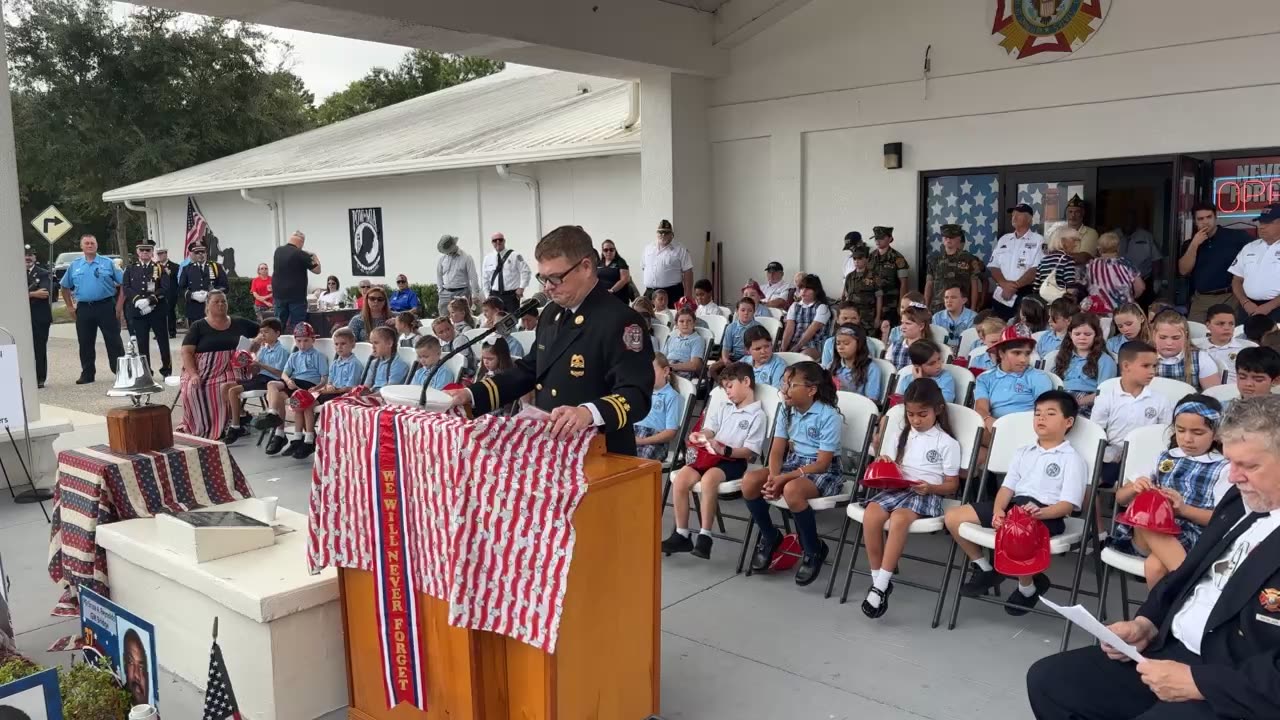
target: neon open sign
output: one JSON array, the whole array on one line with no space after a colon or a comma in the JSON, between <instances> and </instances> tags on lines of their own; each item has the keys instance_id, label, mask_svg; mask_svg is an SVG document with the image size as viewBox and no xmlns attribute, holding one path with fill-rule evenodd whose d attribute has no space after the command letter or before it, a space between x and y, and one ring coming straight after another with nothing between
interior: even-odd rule
<instances>
[{"instance_id":1,"label":"neon open sign","mask_svg":"<svg viewBox=\"0 0 1280 720\"><path fill-rule=\"evenodd\" d=\"M1214 198L1220 216L1233 216L1256 215L1267 206L1280 201L1280 175L1248 176L1216 178L1214 185Z\"/></svg>"}]
</instances>

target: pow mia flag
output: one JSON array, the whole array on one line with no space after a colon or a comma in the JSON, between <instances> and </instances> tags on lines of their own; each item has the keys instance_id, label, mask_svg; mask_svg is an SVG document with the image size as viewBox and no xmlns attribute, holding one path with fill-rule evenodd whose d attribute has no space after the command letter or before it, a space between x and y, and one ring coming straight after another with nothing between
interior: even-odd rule
<instances>
[{"instance_id":1,"label":"pow mia flag","mask_svg":"<svg viewBox=\"0 0 1280 720\"><path fill-rule=\"evenodd\" d=\"M349 222L352 275L357 276L381 276L385 274L385 249L381 208L371 208L349 209Z\"/></svg>"}]
</instances>

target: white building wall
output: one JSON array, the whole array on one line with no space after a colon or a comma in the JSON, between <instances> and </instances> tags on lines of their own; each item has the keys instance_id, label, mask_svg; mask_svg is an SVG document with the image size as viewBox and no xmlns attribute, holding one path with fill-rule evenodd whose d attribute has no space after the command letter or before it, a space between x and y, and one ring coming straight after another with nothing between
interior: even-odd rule
<instances>
[{"instance_id":1,"label":"white building wall","mask_svg":"<svg viewBox=\"0 0 1280 720\"><path fill-rule=\"evenodd\" d=\"M767 194L771 199L769 250L787 265L788 243L798 239L806 270L817 271L829 288L839 284L842 236L854 228L868 235L872 225L895 226L896 245L914 265L919 241L918 172L938 169L1077 160L1280 145L1280 132L1267 119L1280 111L1279 79L1257 60L1280 40L1280 3L1268 0L1204 3L1197 0L1114 0L1103 27L1078 52L1047 63L1010 60L990 34L995 3L988 0L926 0L870 6L845 0L815 0L732 51L732 74L712 84L709 126L713 150L714 232L723 236L728 217L760 210L745 203ZM729 148L738 143L770 148L770 174L742 178L726 156L747 152ZM904 168L890 171L882 168L882 144L904 143ZM727 262L729 288L747 278L738 268L760 264L754 256L747 263ZM932 45L932 75L926 86L921 77L925 47Z\"/></svg>"},{"instance_id":2,"label":"white building wall","mask_svg":"<svg viewBox=\"0 0 1280 720\"><path fill-rule=\"evenodd\" d=\"M345 287L358 282L351 272L347 215L348 208L382 207L388 276L374 281L391 283L398 272L405 272L413 283L435 283L436 241L445 233L457 235L463 248L479 262L490 249L489 236L501 230L512 247L533 263L532 253L538 238L532 192L524 183L500 180L494 168L486 168L296 186L252 192L255 197L275 197L282 207L284 236L296 228L307 233L307 250L320 255L325 275L336 274ZM563 224L582 225L598 241L612 236L624 257L639 260L643 246L652 236L635 237L639 196L639 157L634 155L512 166L511 171L539 178L542 204L542 234ZM196 200L223 247L235 247L237 273L250 277L259 262L270 262L275 245L271 213L264 207L246 202L237 192L202 194ZM159 204L163 242L173 250L181 247L185 229L186 198L176 197L150 201ZM312 281L317 288L324 280L317 276Z\"/></svg>"}]
</instances>

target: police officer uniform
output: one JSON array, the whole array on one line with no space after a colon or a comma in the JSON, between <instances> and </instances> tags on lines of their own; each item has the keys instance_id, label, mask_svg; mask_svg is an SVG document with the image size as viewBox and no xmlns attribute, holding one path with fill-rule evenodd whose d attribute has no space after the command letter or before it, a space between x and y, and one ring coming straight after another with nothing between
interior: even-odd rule
<instances>
[{"instance_id":1,"label":"police officer uniform","mask_svg":"<svg viewBox=\"0 0 1280 720\"><path fill-rule=\"evenodd\" d=\"M192 299L192 294L199 292L207 293L214 290L221 290L225 292L229 287L225 271L215 262L210 261L198 262L194 260L182 269L178 285L180 293L185 300L185 312L189 324L205 318L205 301ZM203 244L195 243L188 248L190 253L206 249Z\"/></svg>"},{"instance_id":2,"label":"police officer uniform","mask_svg":"<svg viewBox=\"0 0 1280 720\"><path fill-rule=\"evenodd\" d=\"M473 410L481 414L496 410L534 390L536 407L548 411L560 406L587 406L598 421L610 452L631 455L637 454L633 425L649 413L654 385L652 344L639 314L608 292L607 288L598 282L576 310L551 304L541 312L533 345L511 370L489 376L471 388Z\"/></svg>"},{"instance_id":3,"label":"police officer uniform","mask_svg":"<svg viewBox=\"0 0 1280 720\"><path fill-rule=\"evenodd\" d=\"M882 320L887 320L895 327L898 323L898 307L901 284L901 279L907 277L909 266L904 256L890 246L882 253L877 249L869 252L868 271L875 278L882 293ZM873 230L873 237L877 240L887 238L892 239L893 227L875 226Z\"/></svg>"},{"instance_id":4,"label":"police officer uniform","mask_svg":"<svg viewBox=\"0 0 1280 720\"><path fill-rule=\"evenodd\" d=\"M856 262L854 269L845 276L844 295L846 300L853 303L858 309L861 327L868 333L874 332L875 328L877 298L881 297L882 293L878 279L865 267L860 273L856 268ZM867 258L868 252L865 247L855 247L851 256L851 260L863 259Z\"/></svg>"},{"instance_id":5,"label":"police officer uniform","mask_svg":"<svg viewBox=\"0 0 1280 720\"><path fill-rule=\"evenodd\" d=\"M1039 265L1044 253L1045 242L1043 236L1029 229L1021 237L1014 232L1005 233L998 240L986 267L998 269L1006 281L1017 284L1028 271L1034 271ZM1016 317L1022 298L1032 293L1032 285L1028 283L1017 290L1014 298L998 299L993 291L990 307L997 317L1007 320ZM1034 216L1034 210L1026 203L1020 203L1007 211L1011 216L1015 211ZM992 279L994 284L995 278L993 274Z\"/></svg>"},{"instance_id":6,"label":"police officer uniform","mask_svg":"<svg viewBox=\"0 0 1280 720\"><path fill-rule=\"evenodd\" d=\"M44 268L34 262L36 254L29 244L25 249L25 256L33 259L33 264L27 271L27 280L37 381L37 386L43 389L47 375L47 344L52 320L51 305L54 294L52 275ZM32 298L29 294L43 289L49 294L44 298Z\"/></svg>"},{"instance_id":7,"label":"police officer uniform","mask_svg":"<svg viewBox=\"0 0 1280 720\"><path fill-rule=\"evenodd\" d=\"M124 354L116 305L116 301L123 275L111 259L101 255L95 255L93 261L83 257L74 260L59 282L62 288L73 293L75 298L75 320L81 367L81 375L76 384L93 383L96 373L96 335L99 330L103 335L111 369L115 372L118 358Z\"/></svg>"},{"instance_id":8,"label":"police officer uniform","mask_svg":"<svg viewBox=\"0 0 1280 720\"><path fill-rule=\"evenodd\" d=\"M1244 294L1236 293L1242 305L1246 299L1257 305L1262 305L1280 296L1280 241L1270 243L1260 238L1245 245L1229 267L1229 273L1235 278L1242 280L1240 291ZM1256 220L1260 224L1280 222L1280 203L1269 206ZM1273 321L1280 322L1280 306L1268 314ZM1243 322L1250 315L1241 307L1238 311L1238 322Z\"/></svg>"},{"instance_id":9,"label":"police officer uniform","mask_svg":"<svg viewBox=\"0 0 1280 720\"><path fill-rule=\"evenodd\" d=\"M167 259L161 263L169 277L168 292L165 298L167 310L167 320L168 334L170 338L176 338L176 317L179 294L177 284L181 268L179 264L171 259ZM161 251L165 252L167 257L167 250L156 250L157 256Z\"/></svg>"},{"instance_id":10,"label":"police officer uniform","mask_svg":"<svg viewBox=\"0 0 1280 720\"><path fill-rule=\"evenodd\" d=\"M930 260L926 276L931 280L930 291L932 297L925 299L931 312L937 312L943 309L943 296L947 287L957 284L961 287L966 298L970 297L973 279L982 277L985 268L981 261L963 248L952 255L948 255L945 247ZM960 238L962 242L966 239L964 231L958 224L942 225L941 233L944 238Z\"/></svg>"},{"instance_id":11,"label":"police officer uniform","mask_svg":"<svg viewBox=\"0 0 1280 720\"><path fill-rule=\"evenodd\" d=\"M139 259L125 270L123 283L124 293L124 313L130 333L137 338L139 353L147 357L150 366L149 335L154 334L158 346L161 363L160 370L162 375L170 376L172 366L168 336L168 298L173 281L162 264L151 261L143 262ZM153 246L149 244L138 244L137 251L152 250Z\"/></svg>"}]
</instances>

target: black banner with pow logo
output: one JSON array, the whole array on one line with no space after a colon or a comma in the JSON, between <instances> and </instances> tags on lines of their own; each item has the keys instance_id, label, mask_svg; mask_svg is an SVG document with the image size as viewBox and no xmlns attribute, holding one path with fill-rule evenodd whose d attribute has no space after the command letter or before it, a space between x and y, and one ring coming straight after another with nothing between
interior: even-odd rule
<instances>
[{"instance_id":1,"label":"black banner with pow logo","mask_svg":"<svg viewBox=\"0 0 1280 720\"><path fill-rule=\"evenodd\" d=\"M349 209L349 223L352 273L355 276L385 276L385 247L382 220L382 209L373 208Z\"/></svg>"}]
</instances>

